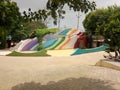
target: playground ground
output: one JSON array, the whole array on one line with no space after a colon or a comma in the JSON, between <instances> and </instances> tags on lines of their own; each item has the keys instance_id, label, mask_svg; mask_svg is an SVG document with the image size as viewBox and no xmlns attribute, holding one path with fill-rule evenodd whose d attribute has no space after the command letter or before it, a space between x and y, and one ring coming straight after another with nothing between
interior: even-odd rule
<instances>
[{"instance_id":1,"label":"playground ground","mask_svg":"<svg viewBox=\"0 0 120 90\"><path fill-rule=\"evenodd\" d=\"M6 51L0 51L4 55L0 55L0 90L120 90L120 71L104 67L99 67L94 65L102 59L103 59L103 55L106 54L104 51L93 53L85 54L74 56L65 56L60 57L53 55L55 56L49 57L16 57L4 56L6 53L10 53ZM57 52L54 54L58 54ZM62 53L64 55L66 54L64 52L64 54Z\"/></svg>"}]
</instances>

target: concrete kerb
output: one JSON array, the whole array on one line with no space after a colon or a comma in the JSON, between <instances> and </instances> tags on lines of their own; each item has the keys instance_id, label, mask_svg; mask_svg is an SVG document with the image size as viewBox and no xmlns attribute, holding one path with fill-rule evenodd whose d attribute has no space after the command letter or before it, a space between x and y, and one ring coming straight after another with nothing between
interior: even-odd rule
<instances>
[{"instance_id":1,"label":"concrete kerb","mask_svg":"<svg viewBox=\"0 0 120 90\"><path fill-rule=\"evenodd\" d=\"M111 61L112 60L101 59L101 60L97 62L95 66L105 67L109 68L120 71L120 63L119 62Z\"/></svg>"}]
</instances>

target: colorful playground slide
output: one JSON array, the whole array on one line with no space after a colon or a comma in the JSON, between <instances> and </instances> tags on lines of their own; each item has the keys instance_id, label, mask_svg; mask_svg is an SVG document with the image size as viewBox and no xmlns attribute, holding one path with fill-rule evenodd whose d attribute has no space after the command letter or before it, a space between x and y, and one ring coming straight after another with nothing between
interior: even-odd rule
<instances>
[{"instance_id":1,"label":"colorful playground slide","mask_svg":"<svg viewBox=\"0 0 120 90\"><path fill-rule=\"evenodd\" d=\"M65 29L67 30L63 30L55 34L52 39L49 39L49 38L43 41L42 46L44 47L42 48L48 50L59 49L57 50L66 49L73 49L79 37L77 34L81 32L76 29Z\"/></svg>"},{"instance_id":2,"label":"colorful playground slide","mask_svg":"<svg viewBox=\"0 0 120 90\"><path fill-rule=\"evenodd\" d=\"M21 51L36 50L37 50L38 46L38 39L36 38L32 38L34 39L30 39L30 41L26 43L25 44L22 48Z\"/></svg>"},{"instance_id":3,"label":"colorful playground slide","mask_svg":"<svg viewBox=\"0 0 120 90\"><path fill-rule=\"evenodd\" d=\"M38 39L36 37L32 39L28 39L20 41L15 47L11 48L11 50L16 51L27 51L34 50L38 50Z\"/></svg>"},{"instance_id":4,"label":"colorful playground slide","mask_svg":"<svg viewBox=\"0 0 120 90\"><path fill-rule=\"evenodd\" d=\"M82 49L78 48L71 54L71 56L76 55L88 53L94 52L103 51L107 48L109 48L107 46L103 45L95 48L86 49Z\"/></svg>"},{"instance_id":5,"label":"colorful playground slide","mask_svg":"<svg viewBox=\"0 0 120 90\"><path fill-rule=\"evenodd\" d=\"M66 30L62 30L56 33L57 34L53 34L45 35L44 39L43 37L42 47L43 45L43 49L48 50L52 50L56 49L59 50L70 49L79 48L75 46L79 46L77 42L80 37L80 34L78 33L82 33L78 30L76 29L64 29ZM32 39L28 39L20 41L12 50L19 51L25 51L34 50L38 50L38 45L39 43L37 38L36 37Z\"/></svg>"},{"instance_id":6,"label":"colorful playground slide","mask_svg":"<svg viewBox=\"0 0 120 90\"><path fill-rule=\"evenodd\" d=\"M81 42L78 42L82 40L83 43L85 41L85 37L84 33L83 33L76 29L64 29L66 30L62 30L58 32L55 34L46 35L43 39L42 45L45 50L49 51L49 53L54 53L56 51L61 53L63 50L65 54L66 51L68 56L69 53L70 56L82 54L87 53L101 51L105 50L107 47L108 46L103 46L105 45L99 47L88 49L81 49L79 48L79 44L81 44ZM33 50L37 51L38 50L38 46L39 42L37 37L36 37L32 39L28 39L20 41L16 46L12 48L12 50L17 51L28 51ZM53 51L50 51L51 50Z\"/></svg>"},{"instance_id":7,"label":"colorful playground slide","mask_svg":"<svg viewBox=\"0 0 120 90\"><path fill-rule=\"evenodd\" d=\"M82 40L83 45L85 45L85 41L86 42L84 33L83 33L76 29L66 29L64 30L63 30L53 35L53 39L52 37L48 38L45 39L42 44L43 44L42 47L43 45L43 49L45 49L52 53L54 53L54 51L57 52L55 51L59 52L64 51L65 54L66 51L70 51L71 49L71 54L69 53L71 56L76 55L87 53L94 52L102 51L106 49L107 47L108 46L103 46L105 45L99 47L87 49L80 49L79 46L80 42L78 42ZM53 52L51 51L52 49L53 51ZM60 50L62 51L57 51Z\"/></svg>"}]
</instances>

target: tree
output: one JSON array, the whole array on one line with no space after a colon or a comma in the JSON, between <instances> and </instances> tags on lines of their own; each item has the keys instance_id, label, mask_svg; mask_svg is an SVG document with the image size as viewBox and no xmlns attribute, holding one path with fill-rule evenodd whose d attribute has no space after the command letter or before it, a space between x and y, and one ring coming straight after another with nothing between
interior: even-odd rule
<instances>
[{"instance_id":1,"label":"tree","mask_svg":"<svg viewBox=\"0 0 120 90\"><path fill-rule=\"evenodd\" d=\"M36 35L39 41L39 49L38 47L39 50L43 49L42 46L43 37L47 34L53 33L51 34L53 34L57 32L57 29L55 28L50 28L52 29L43 28L45 29L40 29L36 30Z\"/></svg>"},{"instance_id":2,"label":"tree","mask_svg":"<svg viewBox=\"0 0 120 90\"><path fill-rule=\"evenodd\" d=\"M35 30L36 31L38 29L48 28L47 27L45 23L46 17L47 19L46 12L45 10L32 11L30 7L28 10L29 11L24 11L23 14L22 18L23 16L23 21L21 27L21 31L20 29L21 33L19 31L18 34L22 34L23 36L24 37L20 39L22 39L31 38L36 36Z\"/></svg>"},{"instance_id":3,"label":"tree","mask_svg":"<svg viewBox=\"0 0 120 90\"><path fill-rule=\"evenodd\" d=\"M1 0L0 3L0 37L1 35L0 39L1 37L0 41L1 39L0 43L1 41L0 48L5 48L6 44L5 46L6 42L6 36L10 34L11 34L12 30L13 30L19 26L19 22L21 17L21 15L19 11L19 9L16 3L12 1L8 0Z\"/></svg>"},{"instance_id":4,"label":"tree","mask_svg":"<svg viewBox=\"0 0 120 90\"><path fill-rule=\"evenodd\" d=\"M85 29L85 30L93 35L97 34L96 33L96 29L97 29L99 25L100 27L103 23L104 22L108 22L108 18L110 15L110 13L106 10L108 9L103 8L102 9L98 9L92 12L91 12L87 15L86 16L84 22L83 20L83 25Z\"/></svg>"},{"instance_id":5,"label":"tree","mask_svg":"<svg viewBox=\"0 0 120 90\"><path fill-rule=\"evenodd\" d=\"M119 13L120 8L120 7L119 7L115 5L110 7L109 7L105 9L99 9L95 11L88 14L85 19L83 23L86 29L86 31L91 32L94 34L97 33L99 35L100 35L104 36L105 42L109 47L107 50L107 51L109 54L109 58L111 58L115 60L119 60L120 62L120 39L119 41L120 33L120 11ZM110 53L110 52L114 52L115 54L113 57Z\"/></svg>"},{"instance_id":6,"label":"tree","mask_svg":"<svg viewBox=\"0 0 120 90\"><path fill-rule=\"evenodd\" d=\"M48 16L48 15L47 11L43 9L43 10L32 11L30 7L28 10L29 11L24 11L23 14L23 19L27 22L31 21L29 22L34 21L36 21L39 22L37 21L42 22L44 23Z\"/></svg>"},{"instance_id":7,"label":"tree","mask_svg":"<svg viewBox=\"0 0 120 90\"><path fill-rule=\"evenodd\" d=\"M22 23L20 28L18 29L20 30L15 30L13 34L12 35L14 43L15 42L20 42L18 41L22 40L29 38L33 38L36 37L36 30L39 29L47 28L47 27L44 23L36 21L30 21L32 22L27 21L29 22L24 22ZM21 37L21 38L20 39L20 37Z\"/></svg>"},{"instance_id":8,"label":"tree","mask_svg":"<svg viewBox=\"0 0 120 90\"><path fill-rule=\"evenodd\" d=\"M95 6L96 6L95 2L91 2L87 0L48 0L47 4L46 5L46 9L36 11L32 11L29 7L28 12L28 14L25 10L24 13L23 11L24 17L27 21L29 19L30 21L34 20L36 21L40 21L44 22L47 18L47 17L51 16L54 20L54 24L57 24L57 21L58 17L63 19L65 17L63 16L65 13L64 6L66 5L71 9L69 10L73 9L75 11L80 11L86 13L90 11L95 10Z\"/></svg>"},{"instance_id":9,"label":"tree","mask_svg":"<svg viewBox=\"0 0 120 90\"><path fill-rule=\"evenodd\" d=\"M62 17L60 18L64 18L63 14L65 14L65 11L63 9L66 4L70 9L70 10L73 9L75 11L80 11L86 13L91 10L91 11L94 10L95 10L95 6L96 6L95 2L91 2L88 0L48 0L46 7L47 7L47 11L48 9L50 14L54 19L54 22L56 25L57 21L57 16Z\"/></svg>"}]
</instances>

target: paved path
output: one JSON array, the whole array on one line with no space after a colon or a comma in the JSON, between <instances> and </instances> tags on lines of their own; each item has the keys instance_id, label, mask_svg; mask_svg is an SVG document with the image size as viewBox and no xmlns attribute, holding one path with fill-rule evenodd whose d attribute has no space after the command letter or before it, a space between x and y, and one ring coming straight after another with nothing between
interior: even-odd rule
<instances>
[{"instance_id":1,"label":"paved path","mask_svg":"<svg viewBox=\"0 0 120 90\"><path fill-rule=\"evenodd\" d=\"M94 53L86 54L75 56L69 57L71 56L65 57L14 57L0 56L0 90L120 90L120 71L118 71L106 68L94 66L96 62L102 59L103 52L97 52L99 53ZM41 86L40 84L41 82Z\"/></svg>"},{"instance_id":2,"label":"paved path","mask_svg":"<svg viewBox=\"0 0 120 90\"><path fill-rule=\"evenodd\" d=\"M71 54L76 50L74 49L68 49L66 50L47 50L47 54L48 54L52 56L71 56Z\"/></svg>"},{"instance_id":3,"label":"paved path","mask_svg":"<svg viewBox=\"0 0 120 90\"><path fill-rule=\"evenodd\" d=\"M12 52L8 50L0 50L0 56L4 56Z\"/></svg>"}]
</instances>

